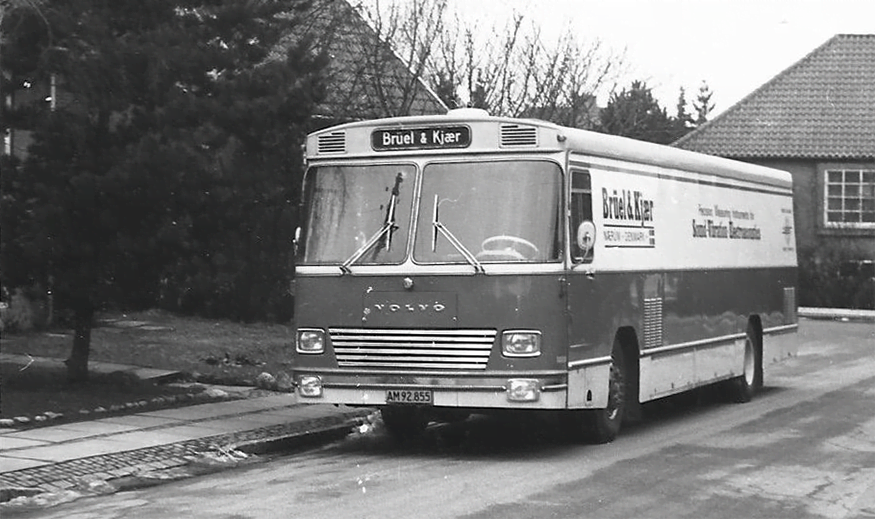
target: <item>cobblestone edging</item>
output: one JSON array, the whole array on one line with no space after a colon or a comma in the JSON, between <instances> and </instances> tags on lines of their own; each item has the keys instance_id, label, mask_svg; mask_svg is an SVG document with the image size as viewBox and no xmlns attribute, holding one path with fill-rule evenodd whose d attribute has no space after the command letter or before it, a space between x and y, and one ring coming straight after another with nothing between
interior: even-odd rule
<instances>
[{"instance_id":1,"label":"cobblestone edging","mask_svg":"<svg viewBox=\"0 0 875 519\"><path fill-rule=\"evenodd\" d=\"M205 453L228 450L236 445L254 443L262 440L273 441L283 438L299 437L326 431L331 429L355 426L370 413L366 410L352 410L346 413L299 422L270 426L242 432L222 434L198 439L110 454L94 456L0 474L0 487L22 489L37 489L43 492L57 492L74 489L86 489L95 481L105 482L134 475L186 466L196 461Z\"/></svg>"}]
</instances>

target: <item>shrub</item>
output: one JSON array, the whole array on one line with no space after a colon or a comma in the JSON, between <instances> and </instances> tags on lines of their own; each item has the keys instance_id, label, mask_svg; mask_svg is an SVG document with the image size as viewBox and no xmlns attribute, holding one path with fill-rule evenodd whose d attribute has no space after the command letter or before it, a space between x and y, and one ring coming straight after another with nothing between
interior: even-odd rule
<instances>
[{"instance_id":1,"label":"shrub","mask_svg":"<svg viewBox=\"0 0 875 519\"><path fill-rule=\"evenodd\" d=\"M0 312L0 330L7 331L28 331L34 328L38 313L35 309L35 306L20 288L16 288L14 292L6 305Z\"/></svg>"},{"instance_id":2,"label":"shrub","mask_svg":"<svg viewBox=\"0 0 875 519\"><path fill-rule=\"evenodd\" d=\"M800 293L799 306L859 309L875 309L875 278L865 262L860 261L858 256L847 250L827 250L811 248L799 251L799 285Z\"/></svg>"}]
</instances>

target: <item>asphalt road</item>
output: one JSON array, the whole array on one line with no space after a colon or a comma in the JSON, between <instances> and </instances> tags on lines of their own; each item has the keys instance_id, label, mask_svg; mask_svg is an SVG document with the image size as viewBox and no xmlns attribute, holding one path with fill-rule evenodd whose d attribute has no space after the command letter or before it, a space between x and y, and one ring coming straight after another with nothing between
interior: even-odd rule
<instances>
[{"instance_id":1,"label":"asphalt road","mask_svg":"<svg viewBox=\"0 0 875 519\"><path fill-rule=\"evenodd\" d=\"M262 464L147 489L76 501L23 516L59 518L345 518L547 518L584 517L607 518L697 518L782 517L875 518L875 323L803 321L799 334L800 354L766 374L766 389L750 404L730 404L712 390L646 405L644 422L624 430L613 444L596 446L568 444L550 419L478 418L456 425L430 429L422 440L399 447L377 428L313 450L282 455Z\"/></svg>"}]
</instances>

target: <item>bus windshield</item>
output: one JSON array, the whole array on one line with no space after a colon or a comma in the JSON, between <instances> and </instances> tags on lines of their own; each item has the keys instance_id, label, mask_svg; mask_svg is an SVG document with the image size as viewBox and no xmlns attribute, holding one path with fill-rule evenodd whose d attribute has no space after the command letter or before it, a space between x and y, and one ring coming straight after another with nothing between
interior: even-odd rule
<instances>
[{"instance_id":1,"label":"bus windshield","mask_svg":"<svg viewBox=\"0 0 875 519\"><path fill-rule=\"evenodd\" d=\"M311 168L306 174L304 191L306 212L301 261L305 264L327 264L347 266L353 264L398 264L404 261L409 234L415 174L414 165L330 166Z\"/></svg>"},{"instance_id":2,"label":"bus windshield","mask_svg":"<svg viewBox=\"0 0 875 519\"><path fill-rule=\"evenodd\" d=\"M529 160L429 164L424 168L420 206L414 246L414 260L418 263L470 263L475 265L494 262L533 262L556 261L560 259L560 207L562 182L560 168L553 162Z\"/></svg>"}]
</instances>

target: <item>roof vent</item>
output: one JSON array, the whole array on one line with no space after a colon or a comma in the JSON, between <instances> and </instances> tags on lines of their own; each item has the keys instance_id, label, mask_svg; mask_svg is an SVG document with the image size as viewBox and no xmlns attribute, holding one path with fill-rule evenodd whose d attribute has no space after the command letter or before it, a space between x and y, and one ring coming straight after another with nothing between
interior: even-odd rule
<instances>
[{"instance_id":1,"label":"roof vent","mask_svg":"<svg viewBox=\"0 0 875 519\"><path fill-rule=\"evenodd\" d=\"M472 108L464 107L462 108L458 108L452 109L447 112L447 116L457 118L488 118L489 114L486 110L477 108Z\"/></svg>"},{"instance_id":2,"label":"roof vent","mask_svg":"<svg viewBox=\"0 0 875 519\"><path fill-rule=\"evenodd\" d=\"M345 131L336 131L331 133L323 134L318 136L318 153L322 154L325 153L346 153L345 140Z\"/></svg>"},{"instance_id":3,"label":"roof vent","mask_svg":"<svg viewBox=\"0 0 875 519\"><path fill-rule=\"evenodd\" d=\"M501 147L530 147L538 145L537 138L537 128L530 126L524 126L517 124L506 123L501 125Z\"/></svg>"}]
</instances>

